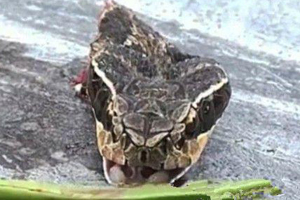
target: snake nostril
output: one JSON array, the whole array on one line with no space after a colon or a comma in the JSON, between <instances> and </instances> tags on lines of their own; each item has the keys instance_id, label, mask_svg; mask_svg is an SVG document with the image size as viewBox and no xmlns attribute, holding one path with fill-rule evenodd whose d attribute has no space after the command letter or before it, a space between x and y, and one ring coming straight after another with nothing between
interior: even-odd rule
<instances>
[{"instance_id":1,"label":"snake nostril","mask_svg":"<svg viewBox=\"0 0 300 200\"><path fill-rule=\"evenodd\" d=\"M126 164L121 166L121 170L122 170L126 177L132 177L134 173L133 168L128 166L127 162Z\"/></svg>"},{"instance_id":2,"label":"snake nostril","mask_svg":"<svg viewBox=\"0 0 300 200\"><path fill-rule=\"evenodd\" d=\"M144 167L141 169L141 173L140 171L141 175L145 178L148 178L157 171L155 170L150 167Z\"/></svg>"},{"instance_id":3,"label":"snake nostril","mask_svg":"<svg viewBox=\"0 0 300 200\"><path fill-rule=\"evenodd\" d=\"M181 149L183 147L185 140L183 137L176 143L176 147L177 149Z\"/></svg>"},{"instance_id":4,"label":"snake nostril","mask_svg":"<svg viewBox=\"0 0 300 200\"><path fill-rule=\"evenodd\" d=\"M142 152L141 150L141 158L140 158L143 163L145 163L147 160L147 153L144 149Z\"/></svg>"}]
</instances>

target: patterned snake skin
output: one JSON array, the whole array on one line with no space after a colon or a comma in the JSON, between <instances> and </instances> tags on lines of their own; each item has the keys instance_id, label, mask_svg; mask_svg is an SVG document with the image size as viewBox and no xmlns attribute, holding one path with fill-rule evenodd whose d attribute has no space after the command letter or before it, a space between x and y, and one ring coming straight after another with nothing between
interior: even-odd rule
<instances>
[{"instance_id":1,"label":"patterned snake skin","mask_svg":"<svg viewBox=\"0 0 300 200\"><path fill-rule=\"evenodd\" d=\"M174 182L179 180L186 172L199 158L207 142L208 135L213 131L215 125L227 106L231 93L228 77L222 68L215 60L181 53L178 48L166 41L162 36L136 17L133 12L113 2L107 2L104 9L101 13L99 24L99 33L96 39L91 43L90 58L90 63L87 70L87 79L81 83L83 90L88 96L91 102L96 122L96 131L98 147L103 159L104 170L105 176L109 183L116 185L132 184L146 182Z\"/></svg>"}]
</instances>

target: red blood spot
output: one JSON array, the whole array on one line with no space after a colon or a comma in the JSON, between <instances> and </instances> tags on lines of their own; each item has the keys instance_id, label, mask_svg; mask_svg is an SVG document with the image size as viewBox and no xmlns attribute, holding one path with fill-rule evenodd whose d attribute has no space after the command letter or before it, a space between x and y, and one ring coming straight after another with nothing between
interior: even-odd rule
<instances>
[{"instance_id":1,"label":"red blood spot","mask_svg":"<svg viewBox=\"0 0 300 200\"><path fill-rule=\"evenodd\" d=\"M87 70L88 69L84 69L82 70L81 70L79 74L78 73L77 77L72 80L71 81L71 85L74 86L78 84L82 84L86 82L88 77Z\"/></svg>"}]
</instances>

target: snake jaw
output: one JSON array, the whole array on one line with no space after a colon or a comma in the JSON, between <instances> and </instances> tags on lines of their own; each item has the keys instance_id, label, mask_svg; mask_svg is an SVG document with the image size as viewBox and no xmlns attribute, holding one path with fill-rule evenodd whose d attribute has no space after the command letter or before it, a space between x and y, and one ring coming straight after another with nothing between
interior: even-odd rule
<instances>
[{"instance_id":1,"label":"snake jaw","mask_svg":"<svg viewBox=\"0 0 300 200\"><path fill-rule=\"evenodd\" d=\"M140 184L145 182L160 183L169 183L174 184L184 176L190 168L199 158L203 150L207 143L208 136L212 130L208 131L208 133L198 136L197 140L187 141L184 144L181 151L177 150L172 144L167 145L169 148L167 157L159 161L164 163L163 167L153 168L146 165L140 166L137 164L128 162L132 158L142 160L140 157L135 154L138 150L132 143L127 150L127 153L119 147L117 142L113 142L108 132L104 132L102 123L98 122L97 127L98 146L101 154L103 157L103 168L105 177L109 184L120 186L131 184ZM183 158L189 158L190 162L184 162ZM172 143L170 138L166 140ZM128 152L133 152L133 154L128 154Z\"/></svg>"}]
</instances>

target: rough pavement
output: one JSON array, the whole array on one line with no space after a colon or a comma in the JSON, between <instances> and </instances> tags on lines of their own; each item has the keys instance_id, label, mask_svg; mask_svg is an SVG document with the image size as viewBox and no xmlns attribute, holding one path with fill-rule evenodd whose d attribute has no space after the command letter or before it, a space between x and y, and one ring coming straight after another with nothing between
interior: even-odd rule
<instances>
[{"instance_id":1,"label":"rough pavement","mask_svg":"<svg viewBox=\"0 0 300 200\"><path fill-rule=\"evenodd\" d=\"M2 14L8 22L8 30L20 25L20 30L24 30L25 40L19 40L5 37L0 42L0 178L32 179L63 183L74 183L92 185L105 184L102 172L101 160L95 144L94 123L89 106L75 96L69 85L70 77L74 77L84 65L89 44L96 32L96 23L98 7L94 1L53 1L49 2L23 0L25 1L13 1L5 5L5 11L0 1ZM299 199L300 171L300 78L300 64L294 61L285 61L280 58L257 52L252 52L223 40L206 36L195 30L182 31L176 22L163 22L140 16L186 52L214 58L222 64L230 75L233 93L229 107L215 130L202 158L189 174L194 179L222 179L268 178L281 188L285 194L274 199ZM19 12L13 12L17 7ZM31 34L26 36L27 30ZM10 41L17 40L17 43Z\"/></svg>"}]
</instances>

